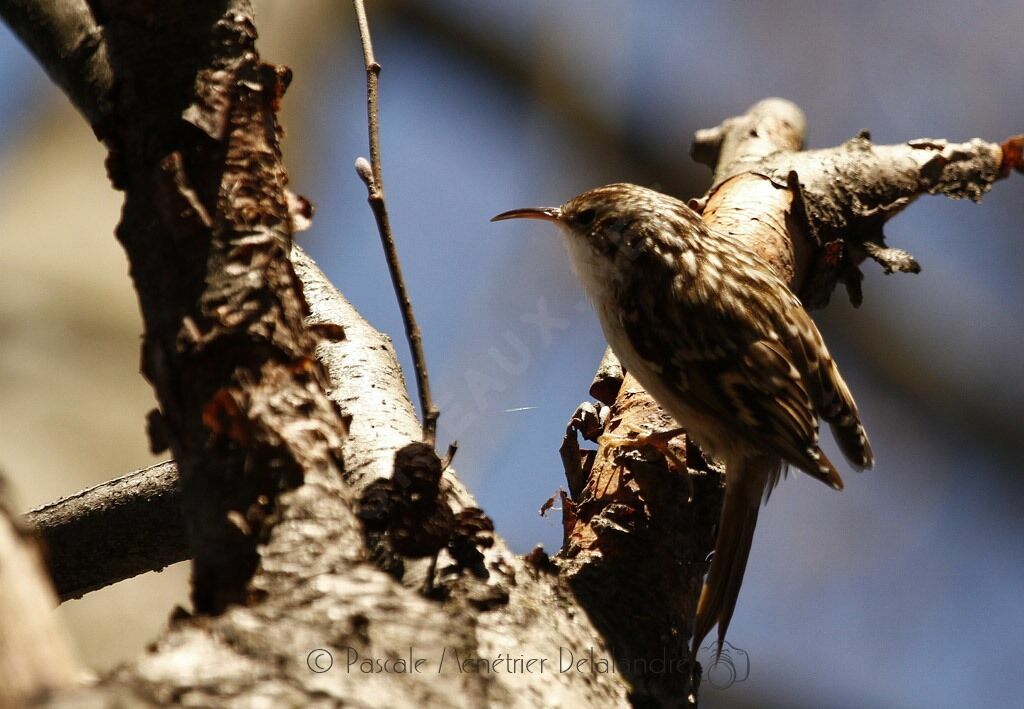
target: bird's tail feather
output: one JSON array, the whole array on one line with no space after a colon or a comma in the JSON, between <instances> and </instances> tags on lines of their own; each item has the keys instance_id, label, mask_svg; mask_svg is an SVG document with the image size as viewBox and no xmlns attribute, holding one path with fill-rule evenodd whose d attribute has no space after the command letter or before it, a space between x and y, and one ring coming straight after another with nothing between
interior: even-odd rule
<instances>
[{"instance_id":1,"label":"bird's tail feather","mask_svg":"<svg viewBox=\"0 0 1024 709\"><path fill-rule=\"evenodd\" d=\"M698 603L692 641L692 651L695 655L700 644L717 622L718 628L718 652L720 653L735 608L749 555L761 500L768 482L778 476L780 461L766 458L745 458L727 466L727 478L725 495L714 553L709 572Z\"/></svg>"}]
</instances>

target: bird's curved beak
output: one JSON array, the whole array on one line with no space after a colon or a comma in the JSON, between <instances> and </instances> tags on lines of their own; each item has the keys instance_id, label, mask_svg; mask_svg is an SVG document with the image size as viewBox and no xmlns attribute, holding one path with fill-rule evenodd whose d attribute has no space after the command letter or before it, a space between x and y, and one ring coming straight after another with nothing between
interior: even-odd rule
<instances>
[{"instance_id":1,"label":"bird's curved beak","mask_svg":"<svg viewBox=\"0 0 1024 709\"><path fill-rule=\"evenodd\" d=\"M507 211L492 217L490 221L492 222L511 219L535 219L560 222L562 215L560 207L533 207L531 208L523 208Z\"/></svg>"}]
</instances>

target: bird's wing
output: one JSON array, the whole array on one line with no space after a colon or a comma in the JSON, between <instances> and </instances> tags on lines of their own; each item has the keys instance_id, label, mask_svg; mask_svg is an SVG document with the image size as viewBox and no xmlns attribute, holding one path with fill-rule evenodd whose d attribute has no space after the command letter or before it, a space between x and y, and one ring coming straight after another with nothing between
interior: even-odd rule
<instances>
[{"instance_id":1,"label":"bird's wing","mask_svg":"<svg viewBox=\"0 0 1024 709\"><path fill-rule=\"evenodd\" d=\"M635 350L644 359L661 365L661 376L676 382L679 395L697 410L706 411L747 439L833 487L843 487L839 475L818 448L818 408L808 389L807 381L787 343L791 335L778 332L776 325L782 318L777 313L787 305L782 297L794 297L783 284L760 276L746 289L724 282L718 292L695 293L684 277L677 278L670 289L661 290L662 306L652 318L649 301L621 304L621 323ZM645 300L645 287L625 289ZM815 328L798 303L797 307L806 319L798 324ZM802 351L800 363L809 355Z\"/></svg>"},{"instance_id":2,"label":"bird's wing","mask_svg":"<svg viewBox=\"0 0 1024 709\"><path fill-rule=\"evenodd\" d=\"M770 340L755 340L732 357L694 362L690 366L689 387L683 397L690 397L694 405L716 413L724 421L740 425L739 434L764 447L763 453L772 453L836 489L842 489L842 479L818 447L817 415L800 375L783 346Z\"/></svg>"},{"instance_id":3,"label":"bird's wing","mask_svg":"<svg viewBox=\"0 0 1024 709\"><path fill-rule=\"evenodd\" d=\"M778 329L807 388L818 414L830 424L839 447L851 463L858 468L870 468L873 463L873 453L853 398L834 361L830 355L815 324L803 307L784 311L784 321Z\"/></svg>"}]
</instances>

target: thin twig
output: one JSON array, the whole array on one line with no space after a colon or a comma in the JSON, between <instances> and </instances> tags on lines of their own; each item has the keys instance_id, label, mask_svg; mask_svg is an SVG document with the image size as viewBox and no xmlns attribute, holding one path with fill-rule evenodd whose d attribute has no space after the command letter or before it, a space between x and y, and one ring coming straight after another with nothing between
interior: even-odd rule
<instances>
[{"instance_id":1,"label":"thin twig","mask_svg":"<svg viewBox=\"0 0 1024 709\"><path fill-rule=\"evenodd\" d=\"M426 362L423 350L421 332L415 318L412 306L404 280L385 202L380 155L379 125L378 84L380 68L374 56L369 28L363 1L353 0L363 50L367 79L367 101L370 157L369 164L363 157L356 160L356 172L367 186L369 203L377 224L393 285L400 309L412 356L423 419L423 440L433 447L436 437L436 424L439 413L432 400Z\"/></svg>"}]
</instances>

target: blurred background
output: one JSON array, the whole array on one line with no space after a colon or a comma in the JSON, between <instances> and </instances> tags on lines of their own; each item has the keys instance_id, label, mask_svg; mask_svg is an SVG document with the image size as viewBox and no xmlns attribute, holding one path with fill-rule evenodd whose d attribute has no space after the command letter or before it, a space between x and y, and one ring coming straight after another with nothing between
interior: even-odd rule
<instances>
[{"instance_id":1,"label":"blurred background","mask_svg":"<svg viewBox=\"0 0 1024 709\"><path fill-rule=\"evenodd\" d=\"M512 207L556 204L588 187L629 180L687 198L705 191L710 173L687 157L692 134L773 95L792 99L807 113L809 147L833 146L867 127L879 143L922 137L1001 140L1024 129L1021 0L905 2L680 2L407 0L370 3L369 13L382 74L382 135L385 179L391 215L442 410L440 442L459 439L458 470L516 551L560 546L558 514L541 519L537 508L564 483L557 448L568 417L583 398L605 344L552 228L538 223L488 224L489 216ZM1021 412L1024 407L1024 179L1015 175L995 188L982 205L926 197L888 226L890 244L910 250L924 265L920 276L888 276L866 263L865 305L854 311L839 290L830 308L814 313L859 403L876 451L877 466L836 493L802 475L789 476L763 512L729 641L749 656L749 678L726 689L705 686L704 707L1020 707L1019 661L1024 655L1024 487ZM0 25L0 462L24 510L149 464L143 417L155 401L138 371L140 320L123 253L112 236L121 200L105 179L102 148L17 40ZM299 239L365 317L396 340L408 372L407 348L363 187L352 171L353 160L366 152L364 76L353 17L347 2L257 2L263 57L296 70L282 115L293 188L318 204L316 223ZM132 656L160 631L174 603L187 603L187 568L180 564L61 606L85 662L100 670Z\"/></svg>"}]
</instances>

